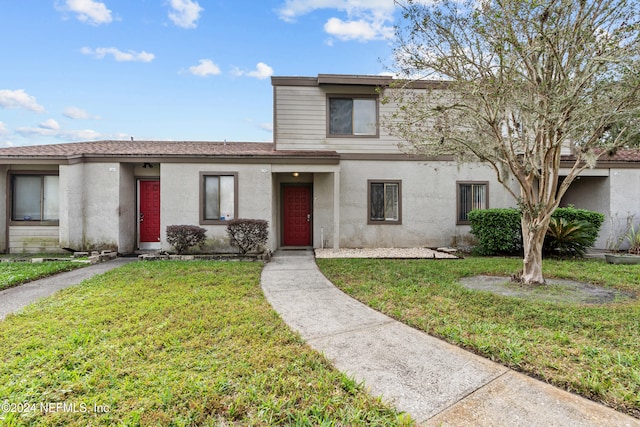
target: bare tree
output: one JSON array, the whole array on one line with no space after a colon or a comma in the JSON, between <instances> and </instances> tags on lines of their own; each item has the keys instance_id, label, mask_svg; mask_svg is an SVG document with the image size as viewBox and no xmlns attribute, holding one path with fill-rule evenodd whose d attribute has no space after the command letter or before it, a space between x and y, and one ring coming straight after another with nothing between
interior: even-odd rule
<instances>
[{"instance_id":1,"label":"bare tree","mask_svg":"<svg viewBox=\"0 0 640 427\"><path fill-rule=\"evenodd\" d=\"M397 112L385 120L385 126L405 141L404 150L431 155L454 155L461 160L487 162L494 170L498 179L513 196L521 209L524 256L520 280L527 284L544 283L542 271L542 246L551 216L570 185L581 171L596 164L599 157L638 140L640 109L640 43L637 0L437 0L433 2L407 0L395 2L401 7L406 24L396 29L395 65L402 77L404 90L392 89L387 92L387 100L398 104ZM572 164L564 179L559 179L561 151L570 147ZM412 81L429 79L446 82L425 91L410 90Z\"/></svg>"}]
</instances>

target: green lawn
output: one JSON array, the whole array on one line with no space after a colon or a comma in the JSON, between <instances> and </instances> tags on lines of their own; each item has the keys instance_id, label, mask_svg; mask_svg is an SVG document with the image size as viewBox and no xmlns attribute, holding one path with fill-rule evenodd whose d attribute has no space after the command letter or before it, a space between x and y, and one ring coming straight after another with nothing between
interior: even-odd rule
<instances>
[{"instance_id":1,"label":"green lawn","mask_svg":"<svg viewBox=\"0 0 640 427\"><path fill-rule=\"evenodd\" d=\"M147 426L254 425L400 425L410 420L367 394L360 385L331 367L325 358L312 350L295 334L290 331L266 301L259 286L260 263L190 262L172 261L130 264L63 291L15 315L8 316L0 327L0 402L7 411L0 412L1 425L72 426L100 425Z\"/></svg>"},{"instance_id":2,"label":"green lawn","mask_svg":"<svg viewBox=\"0 0 640 427\"><path fill-rule=\"evenodd\" d=\"M507 275L515 273L521 266L520 259L486 258L472 257L464 260L391 260L317 259L318 264L324 274L344 291L374 308L410 325L508 366L640 418L640 303L638 299L604 305L581 305L569 303L554 303L498 296L492 293L467 290L458 284L458 278L480 274ZM543 263L546 276L591 282L633 293L640 294L640 266L609 265L601 261L549 261Z\"/></svg>"},{"instance_id":3,"label":"green lawn","mask_svg":"<svg viewBox=\"0 0 640 427\"><path fill-rule=\"evenodd\" d=\"M86 266L86 264L68 261L49 261L41 263L21 262L0 262L0 290L15 286L24 283L61 272L67 271Z\"/></svg>"}]
</instances>

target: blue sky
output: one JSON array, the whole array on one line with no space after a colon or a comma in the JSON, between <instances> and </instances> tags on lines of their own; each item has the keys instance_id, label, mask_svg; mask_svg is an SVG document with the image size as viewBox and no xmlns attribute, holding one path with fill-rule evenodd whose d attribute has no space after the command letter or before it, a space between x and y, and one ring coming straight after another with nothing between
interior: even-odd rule
<instances>
[{"instance_id":1,"label":"blue sky","mask_svg":"<svg viewBox=\"0 0 640 427\"><path fill-rule=\"evenodd\" d=\"M315 76L320 73L353 74L382 74L391 63L390 39L398 14L391 0L84 0L6 0L0 2L0 59L0 147L109 139L272 141L272 97L271 76Z\"/></svg>"}]
</instances>

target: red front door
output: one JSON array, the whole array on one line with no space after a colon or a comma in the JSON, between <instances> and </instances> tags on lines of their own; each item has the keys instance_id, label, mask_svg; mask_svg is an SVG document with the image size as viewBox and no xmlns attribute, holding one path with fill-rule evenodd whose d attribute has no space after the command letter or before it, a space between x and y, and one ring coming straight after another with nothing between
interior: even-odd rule
<instances>
[{"instance_id":1,"label":"red front door","mask_svg":"<svg viewBox=\"0 0 640 427\"><path fill-rule=\"evenodd\" d=\"M283 246L311 246L311 188L308 186L283 186Z\"/></svg>"},{"instance_id":2,"label":"red front door","mask_svg":"<svg viewBox=\"0 0 640 427\"><path fill-rule=\"evenodd\" d=\"M140 243L158 243L160 240L160 182L156 180L141 180L139 183L139 237Z\"/></svg>"}]
</instances>

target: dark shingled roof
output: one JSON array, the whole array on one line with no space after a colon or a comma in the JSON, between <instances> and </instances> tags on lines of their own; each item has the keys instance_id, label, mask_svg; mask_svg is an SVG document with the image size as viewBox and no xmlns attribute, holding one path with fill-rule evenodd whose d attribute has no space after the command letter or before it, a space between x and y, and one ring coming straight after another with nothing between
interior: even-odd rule
<instances>
[{"instance_id":1,"label":"dark shingled roof","mask_svg":"<svg viewBox=\"0 0 640 427\"><path fill-rule=\"evenodd\" d=\"M222 142L182 141L119 141L102 141L13 147L0 148L0 158L26 157L31 158L63 158L86 157L216 157L280 157L284 156L301 157L339 157L335 151L276 151L274 143Z\"/></svg>"},{"instance_id":2,"label":"dark shingled roof","mask_svg":"<svg viewBox=\"0 0 640 427\"><path fill-rule=\"evenodd\" d=\"M640 162L640 149L618 149L616 152L610 155L606 154L599 158L598 163L631 163ZM571 155L566 156L562 156L562 160L571 161L575 161L575 156Z\"/></svg>"}]
</instances>

